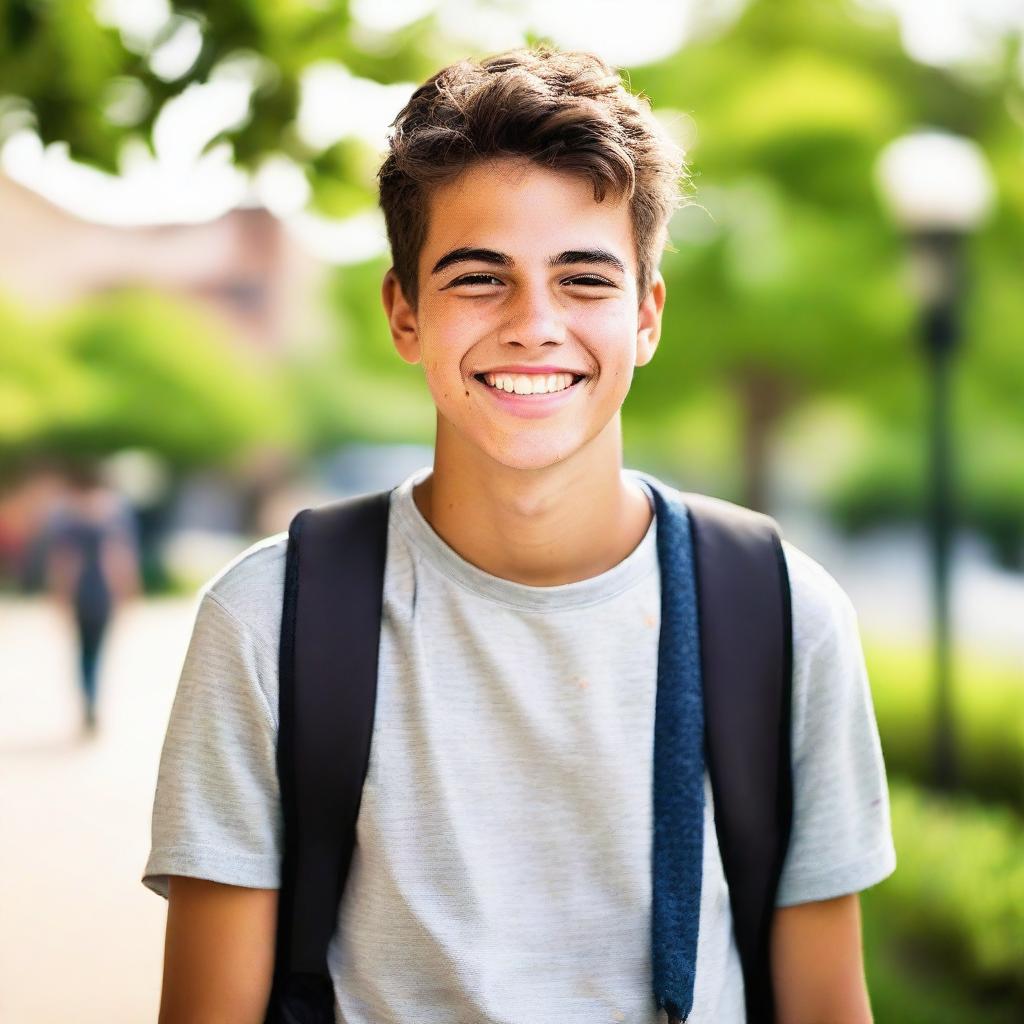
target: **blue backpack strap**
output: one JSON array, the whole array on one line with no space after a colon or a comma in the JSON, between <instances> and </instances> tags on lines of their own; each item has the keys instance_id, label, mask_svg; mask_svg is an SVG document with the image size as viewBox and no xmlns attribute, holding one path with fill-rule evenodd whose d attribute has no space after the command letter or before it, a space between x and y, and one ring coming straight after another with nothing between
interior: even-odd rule
<instances>
[{"instance_id":1,"label":"blue backpack strap","mask_svg":"<svg viewBox=\"0 0 1024 1024\"><path fill-rule=\"evenodd\" d=\"M704 720L693 550L686 509L676 501L667 501L654 486L661 599L661 617L654 730L651 947L654 995L657 1007L666 1011L670 1022L686 1021L693 1005L702 881L704 837Z\"/></svg>"},{"instance_id":2,"label":"blue backpack strap","mask_svg":"<svg viewBox=\"0 0 1024 1024\"><path fill-rule=\"evenodd\" d=\"M707 765L714 797L716 831L729 892L736 940L744 977L748 1024L773 1024L775 1016L770 963L770 935L776 895L789 840L792 818L791 719L792 661L791 593L779 528L771 518L718 499L688 493L681 496L689 512L698 600Z\"/></svg>"},{"instance_id":3,"label":"blue backpack strap","mask_svg":"<svg viewBox=\"0 0 1024 1024\"><path fill-rule=\"evenodd\" d=\"M351 860L362 787L368 765L374 713L390 493L385 491L330 504L296 515L289 532L279 666L280 686L277 759L284 827L284 850L279 898L274 979L266 1024L334 1024L334 993L326 958Z\"/></svg>"}]
</instances>

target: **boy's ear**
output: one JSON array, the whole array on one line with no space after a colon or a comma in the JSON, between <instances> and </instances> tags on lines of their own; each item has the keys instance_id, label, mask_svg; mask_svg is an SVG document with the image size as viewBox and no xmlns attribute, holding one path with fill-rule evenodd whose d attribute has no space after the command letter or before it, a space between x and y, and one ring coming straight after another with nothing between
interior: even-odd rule
<instances>
[{"instance_id":1,"label":"boy's ear","mask_svg":"<svg viewBox=\"0 0 1024 1024\"><path fill-rule=\"evenodd\" d=\"M656 271L650 288L639 308L636 359L636 366L646 365L652 359L660 338L663 312L666 294L666 287L661 271Z\"/></svg>"},{"instance_id":2,"label":"boy's ear","mask_svg":"<svg viewBox=\"0 0 1024 1024\"><path fill-rule=\"evenodd\" d=\"M381 297L396 350L402 359L411 364L419 363L422 354L419 339L416 313L407 300L392 266L386 273L383 280Z\"/></svg>"}]
</instances>

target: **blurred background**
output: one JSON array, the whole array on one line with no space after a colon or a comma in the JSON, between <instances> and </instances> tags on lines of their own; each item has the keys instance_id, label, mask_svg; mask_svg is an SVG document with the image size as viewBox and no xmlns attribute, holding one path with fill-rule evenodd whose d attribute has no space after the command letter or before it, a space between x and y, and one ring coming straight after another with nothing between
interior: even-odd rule
<instances>
[{"instance_id":1,"label":"blurred background","mask_svg":"<svg viewBox=\"0 0 1024 1024\"><path fill-rule=\"evenodd\" d=\"M653 368L639 370L624 413L627 465L773 513L788 536L834 574L857 605L891 787L899 870L863 897L868 980L880 1024L997 1024L1024 1019L1024 7L1020 0L560 0L212 0L0 0L0 821L0 1020L14 1024L156 1020L165 905L140 885L159 750L201 583L256 539L284 528L296 509L332 496L389 486L430 460L433 411L419 371L394 356L378 298L388 253L374 187L389 124L417 84L449 61L542 40L596 52L623 69L688 155L695 189L671 224L665 333Z\"/></svg>"}]
</instances>

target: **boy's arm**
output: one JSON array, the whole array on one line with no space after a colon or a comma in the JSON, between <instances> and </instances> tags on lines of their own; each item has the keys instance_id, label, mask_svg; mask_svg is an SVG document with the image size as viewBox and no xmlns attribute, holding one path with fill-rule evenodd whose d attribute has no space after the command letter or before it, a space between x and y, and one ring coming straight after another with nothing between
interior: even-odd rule
<instances>
[{"instance_id":1,"label":"boy's arm","mask_svg":"<svg viewBox=\"0 0 1024 1024\"><path fill-rule=\"evenodd\" d=\"M777 908L773 917L771 960L777 1024L871 1024L872 1020L863 967L859 896L854 893L836 898Z\"/></svg>"},{"instance_id":2,"label":"boy's arm","mask_svg":"<svg viewBox=\"0 0 1024 1024\"><path fill-rule=\"evenodd\" d=\"M835 580L817 563L787 543L786 548L793 604L793 824L776 898L772 929L771 969L779 1024L870 1024L871 1016L863 965L859 893L890 875L895 866L885 772L855 609Z\"/></svg>"},{"instance_id":3,"label":"boy's arm","mask_svg":"<svg viewBox=\"0 0 1024 1024\"><path fill-rule=\"evenodd\" d=\"M163 979L159 1024L263 1024L272 983L278 891L229 885L183 876L171 876L166 934Z\"/></svg>"}]
</instances>

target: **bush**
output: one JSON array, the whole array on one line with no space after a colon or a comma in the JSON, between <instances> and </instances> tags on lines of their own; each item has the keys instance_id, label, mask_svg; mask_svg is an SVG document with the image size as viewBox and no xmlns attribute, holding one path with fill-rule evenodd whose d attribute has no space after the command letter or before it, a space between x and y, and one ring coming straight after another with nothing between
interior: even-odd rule
<instances>
[{"instance_id":1,"label":"bush","mask_svg":"<svg viewBox=\"0 0 1024 1024\"><path fill-rule=\"evenodd\" d=\"M1007 569L1024 569L1024 479L1017 469L1024 460L1023 435L1010 415L991 414L975 423L958 438L959 452L954 465L955 480L954 513L956 527L976 532L987 541L997 562ZM829 487L824 501L828 514L845 532L854 533L891 522L922 523L928 508L928 475L926 442L917 431L883 430L879 424L854 465Z\"/></svg>"},{"instance_id":2,"label":"bush","mask_svg":"<svg viewBox=\"0 0 1024 1024\"><path fill-rule=\"evenodd\" d=\"M57 317L38 318L0 306L0 467L42 455L98 457L126 447L149 449L177 468L224 463L263 443L287 448L296 444L296 410L273 369L229 341L215 321L186 303L142 291L98 295Z\"/></svg>"},{"instance_id":3,"label":"bush","mask_svg":"<svg viewBox=\"0 0 1024 1024\"><path fill-rule=\"evenodd\" d=\"M997 1021L1014 1019L1008 1010L1024 999L1024 826L1010 811L960 799L941 798L901 782L891 785L892 817L898 864L894 875L862 896L868 979L879 1024L886 1022Z\"/></svg>"},{"instance_id":4,"label":"bush","mask_svg":"<svg viewBox=\"0 0 1024 1024\"><path fill-rule=\"evenodd\" d=\"M954 664L954 707L959 771L962 789L983 799L1004 802L1024 814L1024 680L1020 671L975 657L961 657ZM932 780L932 747L934 732L934 685L931 659L928 651L877 646L867 642L865 650L883 750L888 771L925 784Z\"/></svg>"},{"instance_id":5,"label":"bush","mask_svg":"<svg viewBox=\"0 0 1024 1024\"><path fill-rule=\"evenodd\" d=\"M54 420L67 408L79 413L86 401L79 369L73 365L61 348L52 324L42 324L0 300L0 470L17 454L37 446Z\"/></svg>"},{"instance_id":6,"label":"bush","mask_svg":"<svg viewBox=\"0 0 1024 1024\"><path fill-rule=\"evenodd\" d=\"M128 447L142 447L159 453L176 466L221 464L259 443L291 444L290 410L275 376L240 345L233 345L212 319L187 304L143 291L104 295L80 306L63 324L63 339L69 356L81 369L95 399L86 416L53 424L50 438L57 450L95 455Z\"/></svg>"}]
</instances>

